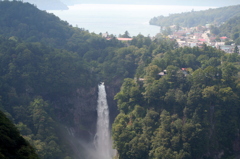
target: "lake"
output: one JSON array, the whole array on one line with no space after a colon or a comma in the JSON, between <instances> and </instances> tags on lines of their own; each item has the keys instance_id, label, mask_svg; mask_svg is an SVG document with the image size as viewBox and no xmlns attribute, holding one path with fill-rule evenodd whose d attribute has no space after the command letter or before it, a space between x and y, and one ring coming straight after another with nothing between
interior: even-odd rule
<instances>
[{"instance_id":1,"label":"lake","mask_svg":"<svg viewBox=\"0 0 240 159\"><path fill-rule=\"evenodd\" d=\"M69 10L62 10L64 11L56 10L49 10L46 12L53 13L61 19L67 22L73 26L77 26L98 34L107 32L114 35L118 36L120 34L124 34L125 30L126 31L130 32L130 36L135 36L140 33L145 36L153 36L160 32L160 27L149 25L149 20L154 17L162 15L167 16L170 14L177 13L187 12L192 10L196 11L209 9L215 7L197 6L189 6L157 5L128 5L118 4L120 5L114 4L78 4L73 6L69 6Z\"/></svg>"}]
</instances>

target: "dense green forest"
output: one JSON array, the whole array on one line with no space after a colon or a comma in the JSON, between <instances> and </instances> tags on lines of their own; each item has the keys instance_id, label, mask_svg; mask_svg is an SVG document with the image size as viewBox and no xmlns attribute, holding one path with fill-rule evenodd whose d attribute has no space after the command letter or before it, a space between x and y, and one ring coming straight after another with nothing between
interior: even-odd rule
<instances>
[{"instance_id":1,"label":"dense green forest","mask_svg":"<svg viewBox=\"0 0 240 159\"><path fill-rule=\"evenodd\" d=\"M3 159L39 159L32 146L30 146L30 144L22 137L17 129L5 115L4 113L0 111L0 142L1 140L0 149L0 158Z\"/></svg>"},{"instance_id":2,"label":"dense green forest","mask_svg":"<svg viewBox=\"0 0 240 159\"><path fill-rule=\"evenodd\" d=\"M139 35L129 42L120 42L113 35L111 40L107 40L98 35L81 28L73 27L52 14L38 10L35 6L18 1L0 1L0 81L0 108L16 126L23 136L35 149L39 157L43 159L70 159L75 157L74 152L61 134L62 125L72 126L78 120L78 129L89 131L92 124L81 118L77 119L72 115L75 110L73 104L68 102L78 89L83 90L92 90L100 81L104 81L107 86L118 87L122 84L121 90L115 97L120 112L113 125L113 139L120 159L160 158L158 159L211 158L218 156L225 158L230 158L239 152L239 97L240 93L239 76L239 54L228 54L205 45L201 48L178 48L178 44L173 40L157 38L153 39Z\"/></svg>"},{"instance_id":3,"label":"dense green forest","mask_svg":"<svg viewBox=\"0 0 240 159\"><path fill-rule=\"evenodd\" d=\"M196 11L181 13L175 14L171 14L168 16L161 16L155 17L150 20L150 24L153 25L164 26L179 25L182 27L195 27L199 25L203 25L202 26L209 23L219 25L233 17L238 16L240 15L240 5L234 5L236 6L223 7L214 9L210 9L201 11Z\"/></svg>"},{"instance_id":4,"label":"dense green forest","mask_svg":"<svg viewBox=\"0 0 240 159\"><path fill-rule=\"evenodd\" d=\"M113 136L115 147L118 151L120 159L126 159L200 159L205 158L209 159L218 158L233 158L239 151L239 142L240 114L239 99L240 95L239 70L239 54L226 54L221 51L205 46L202 48L180 48L162 53L156 50L155 55L150 64L143 68L140 74L136 74L136 79L129 78L125 79L120 92L114 97L118 102L118 107L121 113L117 116L113 126ZM163 72L165 69L166 75L158 75L159 72ZM139 81L138 77L145 78Z\"/></svg>"},{"instance_id":5,"label":"dense green forest","mask_svg":"<svg viewBox=\"0 0 240 159\"><path fill-rule=\"evenodd\" d=\"M91 84L90 76L83 60L78 55L62 50L58 50L46 47L39 43L33 43L17 42L1 37L0 40L0 58L1 64L0 79L1 83L0 88L1 104L1 108L16 125L19 129L22 135L36 148L38 153L41 158L58 159L62 156L64 156L64 147L59 148L60 143L59 138L57 135L57 124L53 117L53 101L63 96L68 96L77 87ZM75 71L80 72L78 75Z\"/></svg>"},{"instance_id":6,"label":"dense green forest","mask_svg":"<svg viewBox=\"0 0 240 159\"><path fill-rule=\"evenodd\" d=\"M59 133L60 125L65 125L72 126L76 120L71 113L74 111L73 105L67 101L74 95L77 89L87 90L93 87L97 87L98 82L103 81L110 85L116 81L121 81L125 78L133 78L140 60L147 64L150 58L149 55L151 48L146 48L143 45L151 45L152 41L149 37L138 36L133 39L132 46L126 47L128 44L120 42L114 37L110 40L106 40L99 35L91 34L85 30L70 26L67 22L61 21L58 17L39 10L34 6L29 4L18 1L0 1L0 8L1 15L0 20L0 62L0 98L1 110L14 122L22 134L35 148L40 158L49 159L57 159L74 157L72 151ZM84 130L88 130L90 125L93 124L81 119L79 127ZM159 47L156 41L152 48Z\"/></svg>"}]
</instances>

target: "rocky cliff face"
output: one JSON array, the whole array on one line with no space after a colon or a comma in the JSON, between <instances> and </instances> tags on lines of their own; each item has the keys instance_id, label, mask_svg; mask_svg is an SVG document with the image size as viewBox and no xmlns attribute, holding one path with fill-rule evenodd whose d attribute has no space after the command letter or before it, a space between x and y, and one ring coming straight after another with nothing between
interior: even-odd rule
<instances>
[{"instance_id":1,"label":"rocky cliff face","mask_svg":"<svg viewBox=\"0 0 240 159\"><path fill-rule=\"evenodd\" d=\"M58 99L58 102L55 103L55 112L60 122L71 130L75 137L89 141L93 140L94 136L96 132L97 112L98 86L87 89L83 88L79 88L73 93L72 97L67 99L65 98ZM109 107L110 115L110 123L112 124L115 118L119 112L118 113L117 107L117 103L114 99L114 96L119 92L121 85L121 80L118 80L110 84L105 84L106 86L107 98Z\"/></svg>"},{"instance_id":2,"label":"rocky cliff face","mask_svg":"<svg viewBox=\"0 0 240 159\"><path fill-rule=\"evenodd\" d=\"M96 108L97 106L97 93L98 91L97 86L89 89L83 88L79 88L72 94L70 98L64 98L64 97L57 99L58 100L54 103L55 109L55 114L58 119L63 126L72 131L68 132L73 136L77 138L83 139L86 141L90 141L94 136L96 130L97 112Z\"/></svg>"},{"instance_id":3,"label":"rocky cliff face","mask_svg":"<svg viewBox=\"0 0 240 159\"><path fill-rule=\"evenodd\" d=\"M98 90L97 87L95 87L88 90L84 89L77 89L77 90L72 100L73 104L73 108L72 112L74 124L73 126L74 128L76 137L85 138L89 139L93 138L96 130L97 112L96 107L97 109L97 94Z\"/></svg>"},{"instance_id":4,"label":"rocky cliff face","mask_svg":"<svg viewBox=\"0 0 240 159\"><path fill-rule=\"evenodd\" d=\"M73 122L74 124L72 125L74 129L75 135L77 137L86 139L91 140L93 139L96 132L97 112L98 87L97 86L89 90L81 89L77 89L76 93L74 95L72 100L73 108L71 112L73 115ZM110 115L110 124L112 124L115 118L119 112L118 112L117 108L117 104L115 100L114 101L114 96L118 93L120 89L121 84L120 80L113 83L115 84L107 85L106 83L106 90L109 109Z\"/></svg>"},{"instance_id":5,"label":"rocky cliff face","mask_svg":"<svg viewBox=\"0 0 240 159\"><path fill-rule=\"evenodd\" d=\"M59 120L64 126L62 130L62 135L65 141L69 146L73 153L76 159L83 158L89 155L87 151L94 149L94 137L96 133L97 113L98 86L89 89L81 88L78 89L73 93L71 98L65 98L57 99L57 102L55 102L55 113ZM112 124L115 118L119 112L117 108L117 103L114 99L114 97L119 91L122 83L121 80L117 80L111 84L105 83L106 90L108 103L110 114L110 124Z\"/></svg>"},{"instance_id":6,"label":"rocky cliff face","mask_svg":"<svg viewBox=\"0 0 240 159\"><path fill-rule=\"evenodd\" d=\"M108 85L106 85L107 98L108 102L110 119L110 123L111 125L114 121L114 120L119 113L117 105L117 103L114 99L114 97L120 90L120 88L122 84L122 79L118 79L116 80L110 84Z\"/></svg>"}]
</instances>

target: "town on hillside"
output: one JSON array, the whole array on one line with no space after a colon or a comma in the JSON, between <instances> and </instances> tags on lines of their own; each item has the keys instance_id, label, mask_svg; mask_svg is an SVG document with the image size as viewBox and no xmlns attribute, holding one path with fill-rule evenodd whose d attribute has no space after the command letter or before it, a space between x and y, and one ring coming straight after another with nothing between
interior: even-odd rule
<instances>
[{"instance_id":1,"label":"town on hillside","mask_svg":"<svg viewBox=\"0 0 240 159\"><path fill-rule=\"evenodd\" d=\"M166 38L175 39L179 45L179 47L186 47L184 46L192 47L196 46L201 47L204 43L208 46L211 46L224 51L228 53L233 53L236 48L237 47L239 51L240 45L237 46L233 43L233 40L228 37L225 36L219 37L211 33L210 29L211 25L209 24L204 25L206 26L200 26L188 28L186 27L180 27L176 25L171 26L167 28L161 28L161 34L166 36Z\"/></svg>"},{"instance_id":2,"label":"town on hillside","mask_svg":"<svg viewBox=\"0 0 240 159\"><path fill-rule=\"evenodd\" d=\"M204 25L206 26L200 26L188 28L186 27L180 27L176 25L175 25L168 27L160 27L160 33L157 34L156 37L152 37L151 39L155 39L157 37L161 37L176 40L180 48L181 47L200 47L200 48L205 44L221 50L227 53L232 53L236 52L236 48L239 51L237 51L239 54L240 46L240 45L235 45L234 41L228 37L226 36L219 37L211 33L211 25L209 24ZM133 38L129 36L129 34L126 30L125 34L121 35L115 39L125 42L130 42ZM112 37L108 33L104 33L103 35L102 33L102 37L107 39L108 40L112 39ZM130 44L128 43L127 47Z\"/></svg>"}]
</instances>

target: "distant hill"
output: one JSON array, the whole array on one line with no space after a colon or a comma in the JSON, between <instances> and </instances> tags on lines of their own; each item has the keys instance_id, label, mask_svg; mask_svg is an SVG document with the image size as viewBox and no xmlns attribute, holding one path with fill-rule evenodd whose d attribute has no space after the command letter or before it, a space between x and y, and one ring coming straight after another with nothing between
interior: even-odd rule
<instances>
[{"instance_id":1,"label":"distant hill","mask_svg":"<svg viewBox=\"0 0 240 159\"><path fill-rule=\"evenodd\" d=\"M7 37L14 36L21 38L23 40L31 42L41 42L47 44L53 44L60 46L66 43L66 39L67 39L73 34L73 30L71 30L67 22L62 21L57 17L52 14L48 14L47 12L39 10L31 4L27 3L23 3L19 1L12 2L4 1L0 2L0 15L1 13L0 21L1 25L0 26L0 34L1 34Z\"/></svg>"},{"instance_id":2,"label":"distant hill","mask_svg":"<svg viewBox=\"0 0 240 159\"><path fill-rule=\"evenodd\" d=\"M219 37L222 36L227 36L229 38L233 39L234 42L238 45L240 45L240 16L235 16L237 17L234 17L227 21L227 22L223 24L219 27L212 26L211 29L211 33L212 33L219 36Z\"/></svg>"},{"instance_id":3,"label":"distant hill","mask_svg":"<svg viewBox=\"0 0 240 159\"><path fill-rule=\"evenodd\" d=\"M40 11L37 7L32 5L32 4L19 1L0 1L0 34L8 38L15 37L22 40L26 42L39 42L48 46L52 46L52 47L69 49L71 46L71 51L76 51L85 52L88 46L80 43L90 43L94 41L86 39L92 38L96 38L102 42L110 42L99 36L101 35L91 34L79 25L80 28L74 27L68 24L68 22L62 20L58 17L53 14L50 14L45 11ZM98 46L102 47L106 44L101 45L95 45L96 47Z\"/></svg>"},{"instance_id":4,"label":"distant hill","mask_svg":"<svg viewBox=\"0 0 240 159\"><path fill-rule=\"evenodd\" d=\"M220 24L236 16L240 15L240 5L237 5L233 6L225 7L214 9L210 9L203 11L195 11L182 13L176 14L172 14L168 16L161 16L155 17L150 20L150 24L152 25L163 26L179 25L183 27L192 27L200 25L204 25L208 23Z\"/></svg>"},{"instance_id":5,"label":"distant hill","mask_svg":"<svg viewBox=\"0 0 240 159\"><path fill-rule=\"evenodd\" d=\"M130 0L132 1L126 0L100 0L102 1L96 0L68 0L68 2L67 3L66 0L60 0L63 2L67 4L69 1L70 3L95 4L132 4L141 5L139 4L146 5L172 5L191 6L209 6L220 7L234 5L240 4L240 2L237 0L220 1L216 0L210 0L212 1L207 0L195 1L197 0L192 1L186 0L180 0L182 1L176 0L167 0L169 1L163 0L147 0L149 1L143 0Z\"/></svg>"},{"instance_id":6,"label":"distant hill","mask_svg":"<svg viewBox=\"0 0 240 159\"><path fill-rule=\"evenodd\" d=\"M190 6L204 6L221 7L240 4L238 0L219 1L215 0L212 0L210 1L208 0L195 1L183 0L179 1L175 0L167 0L169 1L161 0L147 0L149 1L141 0L130 0L132 1L126 0L113 0L115 1L109 0L100 0L102 1L96 0L24 0L24 2L28 2L37 6L39 9L44 10L64 10L68 9L67 5L68 6L76 4L125 4L144 5L171 5Z\"/></svg>"}]
</instances>

